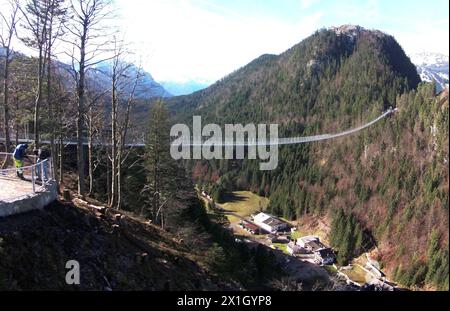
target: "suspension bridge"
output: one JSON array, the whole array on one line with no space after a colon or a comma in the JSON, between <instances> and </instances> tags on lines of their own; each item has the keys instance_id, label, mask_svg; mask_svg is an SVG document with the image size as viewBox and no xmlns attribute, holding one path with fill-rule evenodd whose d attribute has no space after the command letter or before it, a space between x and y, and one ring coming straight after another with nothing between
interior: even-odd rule
<instances>
[{"instance_id":1,"label":"suspension bridge","mask_svg":"<svg viewBox=\"0 0 450 311\"><path fill-rule=\"evenodd\" d=\"M28 166L22 168L24 179L19 179L16 175L16 168L10 167L4 169L0 169L0 217L24 212L30 210L44 207L52 201L55 200L57 195L56 183L53 179L53 164L52 157L39 163L32 163ZM363 125L337 133L331 134L325 134L302 137L279 138L274 140L244 141L234 141L233 143L221 142L214 143L215 146L224 147L231 146L235 147L240 146L245 146L249 147L254 146L269 145L274 146L289 145L321 141L333 139L353 134L363 130L373 125L397 111L397 108L390 108L375 119ZM12 158L12 154L6 153L0 153L0 162L13 163ZM125 144L129 147L145 147L145 142L138 142ZM184 144L194 146L203 146L204 142L194 142L191 140ZM72 140L65 140L63 145L76 145L78 141ZM102 143L96 142L93 146L110 146L110 143ZM21 143L31 141L27 139L17 139ZM43 140L40 144L50 144L49 141ZM5 139L0 138L0 142ZM88 144L85 140L83 144Z\"/></svg>"}]
</instances>

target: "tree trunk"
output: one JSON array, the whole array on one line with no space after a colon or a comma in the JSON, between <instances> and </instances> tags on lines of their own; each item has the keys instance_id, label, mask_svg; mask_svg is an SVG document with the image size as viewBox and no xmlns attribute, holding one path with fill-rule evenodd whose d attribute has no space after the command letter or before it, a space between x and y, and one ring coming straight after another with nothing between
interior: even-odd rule
<instances>
[{"instance_id":1,"label":"tree trunk","mask_svg":"<svg viewBox=\"0 0 450 311\"><path fill-rule=\"evenodd\" d=\"M107 185L108 201L108 205L110 205L111 201L111 183L110 172L111 174L110 166L110 162L108 158L108 153L106 156L106 173Z\"/></svg>"},{"instance_id":2,"label":"tree trunk","mask_svg":"<svg viewBox=\"0 0 450 311\"><path fill-rule=\"evenodd\" d=\"M19 119L18 115L19 103L18 99L16 97L15 104L16 113L15 120L15 141L16 147L19 143Z\"/></svg>"},{"instance_id":3,"label":"tree trunk","mask_svg":"<svg viewBox=\"0 0 450 311\"><path fill-rule=\"evenodd\" d=\"M47 54L47 101L49 113L48 117L50 126L50 146L51 154L53 158L56 153L55 142L55 128L53 118L54 114L53 107L51 92L52 79L51 72L51 56L52 42L51 44L52 36L52 28L50 22L49 37L49 42ZM56 170L52 170L53 178L58 182L56 179Z\"/></svg>"},{"instance_id":4,"label":"tree trunk","mask_svg":"<svg viewBox=\"0 0 450 311\"><path fill-rule=\"evenodd\" d=\"M85 196L85 173L84 148L83 141L84 135L83 131L84 127L84 119L85 115L84 111L85 107L85 62L86 52L85 47L87 35L87 28L84 29L84 34L81 39L79 78L78 85L78 95L77 124L76 128L77 132L77 156L78 178L78 194L83 197Z\"/></svg>"},{"instance_id":5,"label":"tree trunk","mask_svg":"<svg viewBox=\"0 0 450 311\"><path fill-rule=\"evenodd\" d=\"M123 151L119 150L118 159L117 178L117 209L119 210L121 209L122 197L122 184L121 186L122 180L121 181L122 178L122 155L121 157L122 152Z\"/></svg>"},{"instance_id":6,"label":"tree trunk","mask_svg":"<svg viewBox=\"0 0 450 311\"><path fill-rule=\"evenodd\" d=\"M117 141L117 108L118 103L116 85L116 65L114 65L112 77L112 100L111 123L112 146L111 149L111 198L110 207L116 207L117 203L118 188L117 177L117 170L118 166L117 162L118 158L117 149L118 146Z\"/></svg>"},{"instance_id":7,"label":"tree trunk","mask_svg":"<svg viewBox=\"0 0 450 311\"><path fill-rule=\"evenodd\" d=\"M59 184L62 185L63 183L63 154L64 148L63 141L62 130L59 139Z\"/></svg>"},{"instance_id":8,"label":"tree trunk","mask_svg":"<svg viewBox=\"0 0 450 311\"><path fill-rule=\"evenodd\" d=\"M37 84L38 82L34 111L34 136L35 148L39 148L40 143L39 140L40 140L39 135L40 128L39 123L39 113L42 99L43 83L43 69L44 65L43 46L39 47L38 71Z\"/></svg>"},{"instance_id":9,"label":"tree trunk","mask_svg":"<svg viewBox=\"0 0 450 311\"><path fill-rule=\"evenodd\" d=\"M89 175L89 195L92 194L93 190L93 130L92 117L93 119L92 110L92 106L90 106L89 108L89 112L88 123L89 121L88 128L88 155Z\"/></svg>"},{"instance_id":10,"label":"tree trunk","mask_svg":"<svg viewBox=\"0 0 450 311\"><path fill-rule=\"evenodd\" d=\"M7 46L6 51L4 66L3 85L3 105L4 123L5 145L5 152L8 153L10 148L10 143L9 120L9 105L8 101L9 85L9 66L10 50ZM3 169L7 165L8 157L5 157L5 161L2 165Z\"/></svg>"},{"instance_id":11,"label":"tree trunk","mask_svg":"<svg viewBox=\"0 0 450 311\"><path fill-rule=\"evenodd\" d=\"M59 130L58 128L59 142L58 153L59 177L59 184L62 185L63 183L63 153L64 149L63 140L63 134L62 113L62 109L61 100L58 100L57 106L58 116L58 124ZM60 91L61 89L61 85L59 85Z\"/></svg>"}]
</instances>

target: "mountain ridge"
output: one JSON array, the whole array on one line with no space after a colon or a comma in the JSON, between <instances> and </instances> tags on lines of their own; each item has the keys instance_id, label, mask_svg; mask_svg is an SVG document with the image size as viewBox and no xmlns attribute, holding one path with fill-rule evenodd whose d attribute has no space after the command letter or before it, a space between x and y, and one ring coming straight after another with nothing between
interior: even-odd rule
<instances>
[{"instance_id":1,"label":"mountain ridge","mask_svg":"<svg viewBox=\"0 0 450 311\"><path fill-rule=\"evenodd\" d=\"M337 30L321 29L280 55L258 58L215 83L208 88L188 96L176 97L166 100L177 121L190 123L193 115L202 115L202 121L219 124L277 123L280 137L305 136L334 132L363 124L391 106L400 108L395 115L360 133L337 140L280 147L278 168L273 171L260 172L257 161L245 160L196 161L190 164L194 181L213 194L217 203L228 191L247 190L269 198L268 212L292 220L297 220L308 214L327 216L334 225L333 231L340 238L333 240L332 246L338 252L339 265L347 265L354 258L369 250L374 250L391 278L408 287L432 285L441 288L448 288L445 278L448 258L448 211L445 207L449 195L445 185L448 180L448 150L448 131L444 128L448 121L448 102L439 105L430 84L422 82L414 65L393 36L378 31L346 26ZM356 243L355 228L363 229L362 243ZM344 215L343 220L353 219L353 223L334 221L339 210ZM437 239L442 249L435 247Z\"/></svg>"},{"instance_id":2,"label":"mountain ridge","mask_svg":"<svg viewBox=\"0 0 450 311\"><path fill-rule=\"evenodd\" d=\"M322 29L286 51L278 55L272 55L264 54L205 89L187 96L177 97L168 100L168 106L182 114L195 112L201 113L209 105L214 102L215 110L226 107L228 101L226 96L234 92L235 96L245 98L251 98L252 105L260 105L256 101L264 102L267 97L262 94L255 94L254 89L263 86L262 92L269 93L273 90L280 93L280 97L293 97L286 94L297 94L303 88L310 87L311 77L314 84L320 79L332 79L332 77L324 77L331 74L324 72L330 67L339 72L341 64L352 57L354 50L359 45L369 53L383 53L387 50L386 46L392 46L394 50L385 56L386 61L381 60L380 66L392 69L393 76L386 79L395 79L395 72L406 72L403 82L394 82L398 84L406 81L406 88L415 88L420 81L414 66L406 60L406 55L392 36L376 31L367 30L361 27L358 32L357 37L342 36L334 30ZM371 69L373 78L377 80L375 72L384 68L365 68L366 72ZM266 113L265 121L277 121L269 119L263 103L260 111ZM386 96L383 105L386 109L389 105ZM396 98L391 96L389 102L393 102ZM397 59L397 53L404 57ZM311 103L315 101L315 97L310 99ZM298 106L292 102L287 105ZM359 52L357 57L364 58ZM370 47L376 45L376 50Z\"/></svg>"},{"instance_id":3,"label":"mountain ridge","mask_svg":"<svg viewBox=\"0 0 450 311\"><path fill-rule=\"evenodd\" d=\"M152 98L164 98L172 96L162 85L155 81L150 73L141 69L140 73L141 77L136 90L136 98L142 100L148 100ZM111 88L110 83L109 71L110 62L104 62L86 70L86 76L87 84L91 84L97 92L101 93ZM74 82L72 82L69 72L71 71L71 66L68 64L53 58L53 65L56 65L56 69L58 73L62 78L64 84L67 89L73 88ZM127 70L127 75L132 79L137 76L138 68L135 64L126 64L130 66ZM19 52L12 51L13 58L16 57L21 57L29 59L33 59L31 57ZM125 93L131 93L132 84L131 84L126 87ZM4 48L0 47L0 56L4 57L5 53Z\"/></svg>"}]
</instances>

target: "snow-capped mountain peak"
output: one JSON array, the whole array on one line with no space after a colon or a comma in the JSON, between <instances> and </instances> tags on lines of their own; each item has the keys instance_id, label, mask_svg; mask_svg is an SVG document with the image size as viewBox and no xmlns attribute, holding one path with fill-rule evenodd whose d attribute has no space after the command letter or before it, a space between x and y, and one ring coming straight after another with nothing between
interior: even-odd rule
<instances>
[{"instance_id":1,"label":"snow-capped mountain peak","mask_svg":"<svg viewBox=\"0 0 450 311\"><path fill-rule=\"evenodd\" d=\"M419 66L423 66L441 64L448 64L449 60L449 56L443 54L437 53L424 52L420 53L414 54L410 56L413 63Z\"/></svg>"},{"instance_id":2,"label":"snow-capped mountain peak","mask_svg":"<svg viewBox=\"0 0 450 311\"><path fill-rule=\"evenodd\" d=\"M425 52L421 53L410 55L411 61L417 66L417 70L422 80L428 82L436 81L438 89L439 91L446 87L449 88L449 56L437 53Z\"/></svg>"}]
</instances>

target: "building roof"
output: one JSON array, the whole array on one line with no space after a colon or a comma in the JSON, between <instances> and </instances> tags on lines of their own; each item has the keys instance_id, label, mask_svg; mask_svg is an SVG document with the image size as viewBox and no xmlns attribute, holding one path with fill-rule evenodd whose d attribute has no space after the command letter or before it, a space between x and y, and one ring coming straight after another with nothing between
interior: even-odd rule
<instances>
[{"instance_id":1,"label":"building roof","mask_svg":"<svg viewBox=\"0 0 450 311\"><path fill-rule=\"evenodd\" d=\"M285 224L285 222L273 216L263 213L259 213L254 217L254 221L258 223L263 223L272 227L280 225Z\"/></svg>"},{"instance_id":2,"label":"building roof","mask_svg":"<svg viewBox=\"0 0 450 311\"><path fill-rule=\"evenodd\" d=\"M298 239L305 244L306 244L313 241L320 241L319 237L315 236L305 236Z\"/></svg>"},{"instance_id":3,"label":"building roof","mask_svg":"<svg viewBox=\"0 0 450 311\"><path fill-rule=\"evenodd\" d=\"M317 251L322 258L330 257L334 257L334 253L332 249L330 248L322 248Z\"/></svg>"},{"instance_id":4,"label":"building roof","mask_svg":"<svg viewBox=\"0 0 450 311\"><path fill-rule=\"evenodd\" d=\"M270 226L277 226L283 224L284 224L284 222L276 218L272 217L269 218L264 221L264 223Z\"/></svg>"},{"instance_id":5,"label":"building roof","mask_svg":"<svg viewBox=\"0 0 450 311\"><path fill-rule=\"evenodd\" d=\"M325 247L320 241L316 240L308 242L305 244L308 245L312 250L313 251L318 251L324 248Z\"/></svg>"},{"instance_id":6,"label":"building roof","mask_svg":"<svg viewBox=\"0 0 450 311\"><path fill-rule=\"evenodd\" d=\"M267 214L260 212L262 213L258 213L255 217L254 215L254 221L257 222L263 223L266 220L271 217L271 216Z\"/></svg>"}]
</instances>

